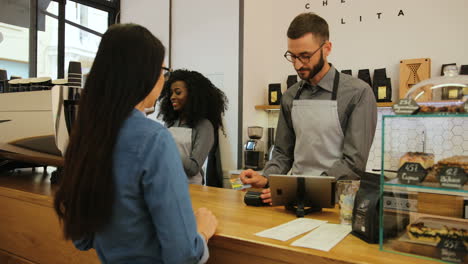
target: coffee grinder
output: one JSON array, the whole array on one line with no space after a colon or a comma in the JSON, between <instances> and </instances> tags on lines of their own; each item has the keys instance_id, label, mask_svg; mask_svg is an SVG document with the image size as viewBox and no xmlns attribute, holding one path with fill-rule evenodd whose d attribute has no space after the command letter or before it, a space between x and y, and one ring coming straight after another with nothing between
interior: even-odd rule
<instances>
[{"instance_id":1,"label":"coffee grinder","mask_svg":"<svg viewBox=\"0 0 468 264\"><path fill-rule=\"evenodd\" d=\"M249 139L244 146L244 159L245 169L262 170L264 166L264 160L265 156L264 151L264 144L261 140L263 133L263 127L257 126L248 127L248 133Z\"/></svg>"}]
</instances>

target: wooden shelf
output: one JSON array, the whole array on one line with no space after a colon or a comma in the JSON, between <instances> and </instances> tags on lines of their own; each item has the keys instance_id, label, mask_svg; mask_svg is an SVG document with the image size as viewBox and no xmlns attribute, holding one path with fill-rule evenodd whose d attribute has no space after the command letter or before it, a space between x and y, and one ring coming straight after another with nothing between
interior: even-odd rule
<instances>
[{"instance_id":1,"label":"wooden shelf","mask_svg":"<svg viewBox=\"0 0 468 264\"><path fill-rule=\"evenodd\" d=\"M391 107L395 104L392 102L380 102L382 103L377 103L377 107Z\"/></svg>"},{"instance_id":2,"label":"wooden shelf","mask_svg":"<svg viewBox=\"0 0 468 264\"><path fill-rule=\"evenodd\" d=\"M399 183L397 179L385 182L383 186L384 190L394 191L413 192L419 193L440 194L452 196L467 196L468 192L468 186L464 185L463 189L459 189L442 187L438 183L434 182L425 182L420 185L407 185Z\"/></svg>"},{"instance_id":3,"label":"wooden shelf","mask_svg":"<svg viewBox=\"0 0 468 264\"><path fill-rule=\"evenodd\" d=\"M256 110L260 110L271 111L278 110L280 109L280 105L256 105L255 108Z\"/></svg>"}]
</instances>

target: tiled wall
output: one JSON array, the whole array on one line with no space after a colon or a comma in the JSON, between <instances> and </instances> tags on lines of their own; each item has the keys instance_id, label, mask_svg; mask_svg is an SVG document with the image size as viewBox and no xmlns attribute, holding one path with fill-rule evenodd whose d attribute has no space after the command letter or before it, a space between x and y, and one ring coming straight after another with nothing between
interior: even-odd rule
<instances>
[{"instance_id":1,"label":"tiled wall","mask_svg":"<svg viewBox=\"0 0 468 264\"><path fill-rule=\"evenodd\" d=\"M441 159L456 155L468 155L468 117L433 117L413 118L385 118L385 145L384 168L390 170L397 170L399 166L399 159L407 152L422 151L434 154L436 162ZM366 170L381 169L382 120L382 115L393 115L391 108L379 108L379 116L378 125L369 157Z\"/></svg>"},{"instance_id":2,"label":"tiled wall","mask_svg":"<svg viewBox=\"0 0 468 264\"><path fill-rule=\"evenodd\" d=\"M381 168L381 156L382 134L382 116L385 115L393 115L393 110L389 107L385 107L383 108L378 108L378 118L376 130L374 137L374 140L370 151L368 160L366 168L367 171L372 171L372 169L380 170Z\"/></svg>"}]
</instances>

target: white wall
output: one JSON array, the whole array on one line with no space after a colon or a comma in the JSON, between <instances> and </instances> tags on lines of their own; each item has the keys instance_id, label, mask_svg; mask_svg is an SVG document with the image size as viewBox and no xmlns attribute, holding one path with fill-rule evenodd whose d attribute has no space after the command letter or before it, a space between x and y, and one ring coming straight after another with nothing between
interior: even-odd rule
<instances>
[{"instance_id":1,"label":"white wall","mask_svg":"<svg viewBox=\"0 0 468 264\"><path fill-rule=\"evenodd\" d=\"M223 166L225 171L237 168L237 146L245 141L247 126L253 125L272 126L265 112L255 110L253 106L267 103L267 88L269 83L281 82L284 88L287 76L295 73L291 65L282 56L287 48L286 30L290 22L297 14L307 11L317 12L329 22L333 50L329 59L339 69L352 69L355 77L358 69L370 69L372 74L374 69L385 67L394 87L394 100L398 90L399 60L404 59L427 57L432 58L432 75L438 75L441 64L447 63L468 64L468 52L464 48L468 42L468 35L465 28L468 24L466 13L468 0L411 0L344 0L328 0L328 6L322 6L323 0L245 0L244 23L243 135L243 142L237 142L238 96L238 65L239 1L231 0L218 1L214 0L173 0L173 67L194 69L207 75L224 90L230 101L226 121L228 137L222 141ZM121 22L137 22L146 26L167 45L168 41L168 0L122 0ZM405 12L404 16L397 17L400 8ZM311 4L309 11L305 7L307 3ZM380 21L377 17L378 12L382 13ZM342 17L346 24L341 24ZM364 21L359 22L360 15Z\"/></svg>"},{"instance_id":2,"label":"white wall","mask_svg":"<svg viewBox=\"0 0 468 264\"><path fill-rule=\"evenodd\" d=\"M161 41L166 48L166 64L168 64L167 60L169 52L169 0L121 0L121 10L120 19L121 23L135 23L144 26Z\"/></svg>"},{"instance_id":3,"label":"white wall","mask_svg":"<svg viewBox=\"0 0 468 264\"><path fill-rule=\"evenodd\" d=\"M238 74L239 24L239 0L225 0L221 1L211 0L199 0L195 1L185 0L172 0L172 8L173 12L172 25L172 69L185 68L198 71L207 76L216 85L225 92L229 100L229 107L224 121L227 137L221 136L220 141L223 170L226 176L229 170L237 169L238 105ZM169 0L121 0L121 23L132 22L141 24L147 27L151 32L162 40L164 45L168 48L169 32Z\"/></svg>"},{"instance_id":4,"label":"white wall","mask_svg":"<svg viewBox=\"0 0 468 264\"><path fill-rule=\"evenodd\" d=\"M432 76L439 75L441 64L449 63L468 64L468 54L467 50L468 36L466 29L468 25L468 0L411 0L287 0L245 0L244 77L244 141L246 127L255 124L266 126L266 113L254 110L255 105L267 103L267 84L281 82L284 90L287 76L295 73L291 64L284 59L283 55L287 48L287 28L294 17L299 13L311 11L318 13L328 21L330 29L330 40L333 44L333 49L329 59L339 70L352 69L355 77L359 69L370 69L372 75L375 68L387 68L387 74L391 79L395 101L399 86L399 60L428 57L432 59ZM400 9L404 11L404 16L398 16ZM323 1L328 1L328 6L322 6ZM310 9L306 9L306 4L310 4ZM381 11L381 19L376 18ZM342 17L346 24L341 24ZM363 21L359 22L360 15Z\"/></svg>"},{"instance_id":5,"label":"white wall","mask_svg":"<svg viewBox=\"0 0 468 264\"><path fill-rule=\"evenodd\" d=\"M243 143L248 139L247 130L248 126L256 126L268 127L268 120L266 112L254 110L255 105L259 105L268 104L268 93L267 95L268 84L272 82L273 77L271 74L272 64L274 60L271 55L272 37L276 28L272 26L273 18L273 5L270 5L274 1L262 0L258 1L254 0L246 0L244 3L244 49L243 108ZM264 128L264 135L268 132ZM261 139L266 142L265 136ZM276 124L271 126L276 127Z\"/></svg>"},{"instance_id":6,"label":"white wall","mask_svg":"<svg viewBox=\"0 0 468 264\"><path fill-rule=\"evenodd\" d=\"M239 18L239 0L199 0L195 1L187 0L173 0L173 37L172 68L185 68L198 71L210 78L212 82L224 91L229 100L229 107L224 120L227 137L221 136L220 141L223 170L226 176L228 170L237 169L238 92L239 88L238 80Z\"/></svg>"}]
</instances>

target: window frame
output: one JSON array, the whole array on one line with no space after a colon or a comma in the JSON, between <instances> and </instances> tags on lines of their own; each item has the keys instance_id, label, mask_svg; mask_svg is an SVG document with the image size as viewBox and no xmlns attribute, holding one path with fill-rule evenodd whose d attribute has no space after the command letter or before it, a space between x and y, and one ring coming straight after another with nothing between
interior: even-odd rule
<instances>
[{"instance_id":1,"label":"window frame","mask_svg":"<svg viewBox=\"0 0 468 264\"><path fill-rule=\"evenodd\" d=\"M65 8L68 0L50 0L58 3L58 16L45 12L44 15L58 19L58 36L57 59L57 78L64 78L65 74L65 24L71 25L89 33L99 36L102 36L102 34L91 29L68 20L65 17ZM30 0L30 19L29 42L29 77L37 77L37 62L38 53L37 55L38 35L38 17L39 9L38 0ZM120 0L114 0L110 1L102 0L73 0L73 2L103 11L108 13L108 26L119 22L120 18Z\"/></svg>"}]
</instances>

